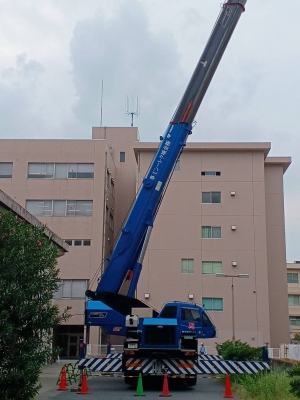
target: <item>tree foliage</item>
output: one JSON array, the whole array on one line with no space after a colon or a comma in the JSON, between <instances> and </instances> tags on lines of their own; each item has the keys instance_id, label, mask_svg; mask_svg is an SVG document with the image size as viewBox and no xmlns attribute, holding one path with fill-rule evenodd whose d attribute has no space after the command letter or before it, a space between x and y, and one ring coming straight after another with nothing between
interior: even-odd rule
<instances>
[{"instance_id":1,"label":"tree foliage","mask_svg":"<svg viewBox=\"0 0 300 400\"><path fill-rule=\"evenodd\" d=\"M300 334L298 333L297 332L294 336L293 341L295 341L300 342Z\"/></svg>"},{"instance_id":2,"label":"tree foliage","mask_svg":"<svg viewBox=\"0 0 300 400\"><path fill-rule=\"evenodd\" d=\"M242 361L262 361L262 348L258 347L251 347L248 343L242 342L239 339L234 342L230 341L226 341L220 344L215 344L219 355L221 355L225 360Z\"/></svg>"},{"instance_id":3,"label":"tree foliage","mask_svg":"<svg viewBox=\"0 0 300 400\"><path fill-rule=\"evenodd\" d=\"M287 374L292 378L290 382L290 392L296 396L296 397L300 398L300 366L299 364L295 364L291 369L287 371Z\"/></svg>"},{"instance_id":4,"label":"tree foliage","mask_svg":"<svg viewBox=\"0 0 300 400\"><path fill-rule=\"evenodd\" d=\"M52 350L52 327L63 319L67 320L69 308L60 316L58 306L52 304L53 294L58 288L59 281L56 260L58 253L57 248L49 238L44 233L44 228L35 227L15 216L12 212L7 211L0 214L0 396L1 400L28 400L34 398L40 387L38 381L42 365L51 358Z\"/></svg>"}]
</instances>

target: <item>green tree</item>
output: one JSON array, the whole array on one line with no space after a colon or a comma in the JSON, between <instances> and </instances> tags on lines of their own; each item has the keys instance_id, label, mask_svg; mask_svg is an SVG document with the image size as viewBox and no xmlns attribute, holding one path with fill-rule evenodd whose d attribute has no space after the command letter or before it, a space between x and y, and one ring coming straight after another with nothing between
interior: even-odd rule
<instances>
[{"instance_id":1,"label":"green tree","mask_svg":"<svg viewBox=\"0 0 300 400\"><path fill-rule=\"evenodd\" d=\"M297 341L300 342L300 334L298 333L297 332L294 336L293 341Z\"/></svg>"},{"instance_id":2,"label":"green tree","mask_svg":"<svg viewBox=\"0 0 300 400\"><path fill-rule=\"evenodd\" d=\"M0 214L0 396L1 400L30 400L37 394L40 387L39 383L39 376L42 366L50 359L53 352L52 343L52 330L53 326L69 317L69 306L60 316L58 307L52 304L53 294L58 288L59 281L56 260L58 253L57 247L53 243L44 233L44 228L35 227L24 221L8 210Z\"/></svg>"}]
</instances>

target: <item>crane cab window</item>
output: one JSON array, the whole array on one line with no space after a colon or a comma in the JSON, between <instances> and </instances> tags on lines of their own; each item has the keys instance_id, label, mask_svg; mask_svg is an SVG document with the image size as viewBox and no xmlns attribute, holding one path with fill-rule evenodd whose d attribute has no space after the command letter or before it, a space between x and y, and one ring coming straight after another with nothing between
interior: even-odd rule
<instances>
[{"instance_id":1,"label":"crane cab window","mask_svg":"<svg viewBox=\"0 0 300 400\"><path fill-rule=\"evenodd\" d=\"M192 309L182 308L181 313L181 318L184 322L184 320L191 321L195 321L200 322L201 320L200 314L199 310L196 309Z\"/></svg>"}]
</instances>

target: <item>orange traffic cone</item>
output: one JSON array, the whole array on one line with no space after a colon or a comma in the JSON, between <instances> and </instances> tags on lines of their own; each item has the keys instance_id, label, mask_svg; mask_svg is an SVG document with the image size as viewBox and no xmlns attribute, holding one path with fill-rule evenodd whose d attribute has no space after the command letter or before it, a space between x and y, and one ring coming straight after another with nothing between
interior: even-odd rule
<instances>
[{"instance_id":1,"label":"orange traffic cone","mask_svg":"<svg viewBox=\"0 0 300 400\"><path fill-rule=\"evenodd\" d=\"M66 386L67 386L66 371L65 366L63 366L61 372L61 376L58 390L61 391L66 391L68 390Z\"/></svg>"},{"instance_id":2,"label":"orange traffic cone","mask_svg":"<svg viewBox=\"0 0 300 400\"><path fill-rule=\"evenodd\" d=\"M170 397L172 396L169 391L168 382L168 376L165 372L164 376L163 387L162 394L159 395L159 397Z\"/></svg>"},{"instance_id":3,"label":"orange traffic cone","mask_svg":"<svg viewBox=\"0 0 300 400\"><path fill-rule=\"evenodd\" d=\"M87 382L86 372L84 370L82 380L81 391L76 394L91 394L91 392L89 392Z\"/></svg>"},{"instance_id":4,"label":"orange traffic cone","mask_svg":"<svg viewBox=\"0 0 300 400\"><path fill-rule=\"evenodd\" d=\"M230 382L230 378L228 374L226 375L225 386L225 393L223 397L226 398L234 398L234 396L232 394L231 386Z\"/></svg>"}]
</instances>

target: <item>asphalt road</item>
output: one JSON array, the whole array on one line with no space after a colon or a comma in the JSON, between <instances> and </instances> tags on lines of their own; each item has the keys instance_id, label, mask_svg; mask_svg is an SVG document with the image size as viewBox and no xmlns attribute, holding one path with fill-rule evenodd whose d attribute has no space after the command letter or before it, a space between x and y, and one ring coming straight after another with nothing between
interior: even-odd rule
<instances>
[{"instance_id":1,"label":"asphalt road","mask_svg":"<svg viewBox=\"0 0 300 400\"><path fill-rule=\"evenodd\" d=\"M169 379L169 391L173 398L188 400L218 400L223 399L224 391L224 382L218 379L207 379L200 378L196 386L190 388L186 386L183 380L177 379ZM123 379L119 377L90 377L88 380L88 388L91 394L87 395L89 400L123 400L132 399L137 392L136 388L125 384ZM79 399L77 393L69 390L65 392L60 392L55 388L40 394L37 398L37 400L46 400L50 399L61 400ZM162 392L162 382L152 383L143 382L143 392L146 398L160 398L159 396ZM234 396L236 400L241 398ZM77 388L77 384L72 387Z\"/></svg>"}]
</instances>

